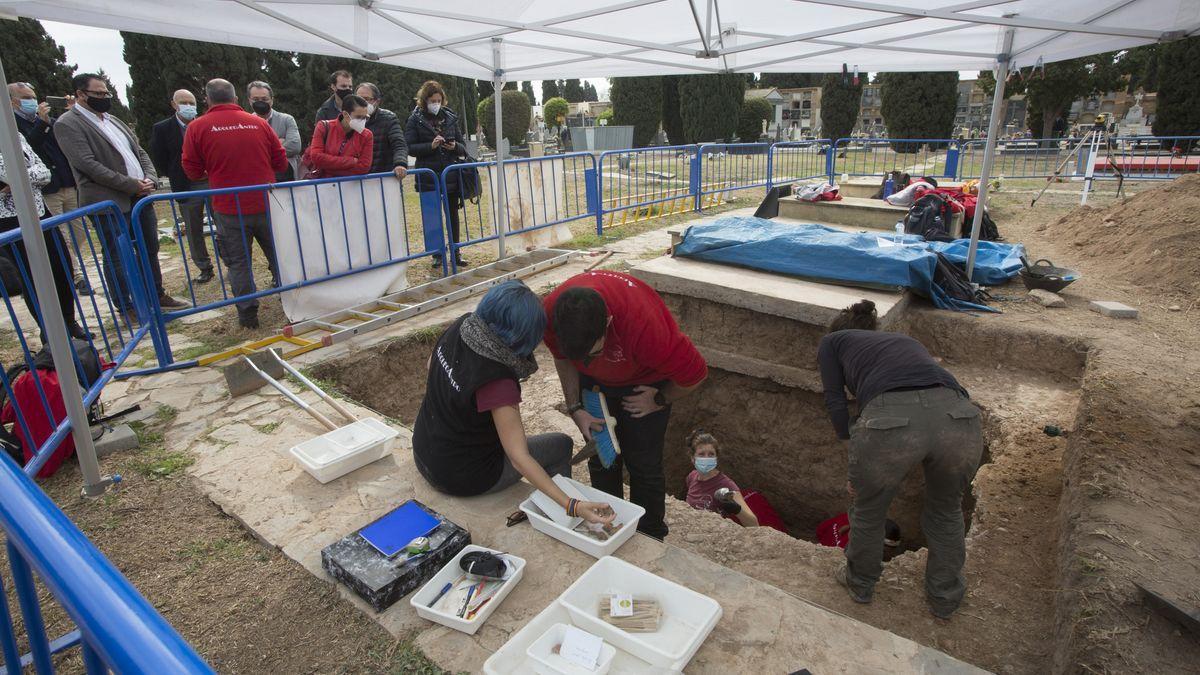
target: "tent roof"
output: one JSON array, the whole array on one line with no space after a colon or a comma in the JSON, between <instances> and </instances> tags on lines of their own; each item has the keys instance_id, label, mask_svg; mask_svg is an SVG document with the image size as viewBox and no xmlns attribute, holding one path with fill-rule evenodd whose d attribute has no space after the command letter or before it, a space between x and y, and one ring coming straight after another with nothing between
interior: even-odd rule
<instances>
[{"instance_id":1,"label":"tent roof","mask_svg":"<svg viewBox=\"0 0 1200 675\"><path fill-rule=\"evenodd\" d=\"M583 3L558 0L440 0L430 3L401 0L0 0L0 15L5 14L206 41L375 60L407 67L489 80L493 73L492 37L504 38L502 69L509 80L723 72L834 72L845 63L862 71L987 70L994 64L1002 27L1013 27L1013 64L1023 67L1190 35L1200 30L1200 2L1193 0L901 0L888 3L854 0L602 0Z\"/></svg>"}]
</instances>

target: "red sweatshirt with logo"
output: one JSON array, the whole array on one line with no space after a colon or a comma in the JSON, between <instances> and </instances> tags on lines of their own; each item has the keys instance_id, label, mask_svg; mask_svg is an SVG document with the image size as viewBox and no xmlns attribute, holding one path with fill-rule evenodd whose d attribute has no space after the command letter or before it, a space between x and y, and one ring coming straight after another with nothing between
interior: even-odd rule
<instances>
[{"instance_id":1,"label":"red sweatshirt with logo","mask_svg":"<svg viewBox=\"0 0 1200 675\"><path fill-rule=\"evenodd\" d=\"M365 129L361 132L346 133L339 120L320 121L315 127L311 143L305 154L305 160L325 178L368 174L372 164L374 143L372 131Z\"/></svg>"},{"instance_id":2,"label":"red sweatshirt with logo","mask_svg":"<svg viewBox=\"0 0 1200 675\"><path fill-rule=\"evenodd\" d=\"M600 294L612 319L606 334L602 353L585 366L582 361L572 361L578 371L602 384L615 387L650 384L667 379L682 387L697 385L707 376L706 362L687 336L681 331L675 319L655 290L640 280L629 275L610 271L598 270L577 275L566 281L544 299L544 308L549 322L544 337L547 346L556 358L565 358L560 350L552 325L556 300L565 290L577 287L592 288Z\"/></svg>"},{"instance_id":3,"label":"red sweatshirt with logo","mask_svg":"<svg viewBox=\"0 0 1200 675\"><path fill-rule=\"evenodd\" d=\"M198 180L207 176L212 189L275 183L275 173L287 169L287 157L278 136L264 119L246 112L235 103L213 105L205 114L188 123L184 140L181 164L189 179ZM240 212L247 215L263 213L266 209L264 194L259 191L212 196L213 209L220 214L234 215Z\"/></svg>"}]
</instances>

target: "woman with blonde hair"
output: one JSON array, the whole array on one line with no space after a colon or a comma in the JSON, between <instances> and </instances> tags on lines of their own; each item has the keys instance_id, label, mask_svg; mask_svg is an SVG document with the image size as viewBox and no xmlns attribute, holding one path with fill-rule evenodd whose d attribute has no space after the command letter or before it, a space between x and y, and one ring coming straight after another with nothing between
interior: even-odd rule
<instances>
[{"instance_id":1,"label":"woman with blonde hair","mask_svg":"<svg viewBox=\"0 0 1200 675\"><path fill-rule=\"evenodd\" d=\"M405 135L410 154L416 158L415 169L426 168L440 175L445 168L457 162L467 154L462 135L458 127L458 115L447 107L448 102L444 87L439 83L430 79L422 85L416 95L416 105L407 122ZM447 178L446 191L450 206L449 215L453 242L457 243L461 239L459 212L464 204L459 178L452 172ZM416 183L419 192L436 190L436 183L426 175L417 174ZM442 262L440 257L434 257L434 267L440 267ZM458 256L457 265L461 267L467 264Z\"/></svg>"}]
</instances>

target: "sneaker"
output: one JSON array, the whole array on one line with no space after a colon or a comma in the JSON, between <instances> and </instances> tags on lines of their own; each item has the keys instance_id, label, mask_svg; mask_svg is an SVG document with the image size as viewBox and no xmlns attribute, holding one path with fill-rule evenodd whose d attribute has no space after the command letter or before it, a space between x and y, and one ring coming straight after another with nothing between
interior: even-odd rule
<instances>
[{"instance_id":1,"label":"sneaker","mask_svg":"<svg viewBox=\"0 0 1200 675\"><path fill-rule=\"evenodd\" d=\"M442 257L432 257L432 268L440 268L443 266Z\"/></svg>"},{"instance_id":2,"label":"sneaker","mask_svg":"<svg viewBox=\"0 0 1200 675\"><path fill-rule=\"evenodd\" d=\"M211 282L215 276L212 268L201 269L200 274L193 281L198 284L205 284Z\"/></svg>"},{"instance_id":3,"label":"sneaker","mask_svg":"<svg viewBox=\"0 0 1200 675\"><path fill-rule=\"evenodd\" d=\"M89 296L94 295L94 292L87 280L81 276L74 281L74 288L79 295Z\"/></svg>"},{"instance_id":4,"label":"sneaker","mask_svg":"<svg viewBox=\"0 0 1200 675\"><path fill-rule=\"evenodd\" d=\"M188 304L172 297L164 293L160 295L158 299L161 307L171 309L180 308L189 306Z\"/></svg>"},{"instance_id":5,"label":"sneaker","mask_svg":"<svg viewBox=\"0 0 1200 675\"><path fill-rule=\"evenodd\" d=\"M246 311L238 310L238 322L240 327L248 329L258 329L260 326L258 316L257 309Z\"/></svg>"},{"instance_id":6,"label":"sneaker","mask_svg":"<svg viewBox=\"0 0 1200 675\"><path fill-rule=\"evenodd\" d=\"M67 329L72 338L84 340L91 340L94 336L92 333L85 331L83 327L77 322L71 322Z\"/></svg>"},{"instance_id":7,"label":"sneaker","mask_svg":"<svg viewBox=\"0 0 1200 675\"><path fill-rule=\"evenodd\" d=\"M863 604L867 604L872 601L873 591L864 595L857 592L849 585L847 566L843 565L835 571L834 576L838 583L844 587L847 591L849 596L857 603Z\"/></svg>"},{"instance_id":8,"label":"sneaker","mask_svg":"<svg viewBox=\"0 0 1200 675\"><path fill-rule=\"evenodd\" d=\"M470 265L462 258L460 257L456 259L456 266L460 268L467 267Z\"/></svg>"}]
</instances>

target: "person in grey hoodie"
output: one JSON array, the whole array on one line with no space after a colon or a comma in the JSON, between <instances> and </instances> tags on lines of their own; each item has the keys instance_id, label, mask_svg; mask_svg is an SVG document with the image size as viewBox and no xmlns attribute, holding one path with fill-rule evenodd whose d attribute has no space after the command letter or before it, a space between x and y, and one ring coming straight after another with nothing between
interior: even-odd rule
<instances>
[{"instance_id":1,"label":"person in grey hoodie","mask_svg":"<svg viewBox=\"0 0 1200 675\"><path fill-rule=\"evenodd\" d=\"M369 117L366 128L372 132L374 141L373 160L370 173L393 172L398 179L403 179L407 171L408 155L408 148L405 136L405 130L395 113L382 107L382 93L378 86L368 81L358 85L355 94L367 101Z\"/></svg>"}]
</instances>

